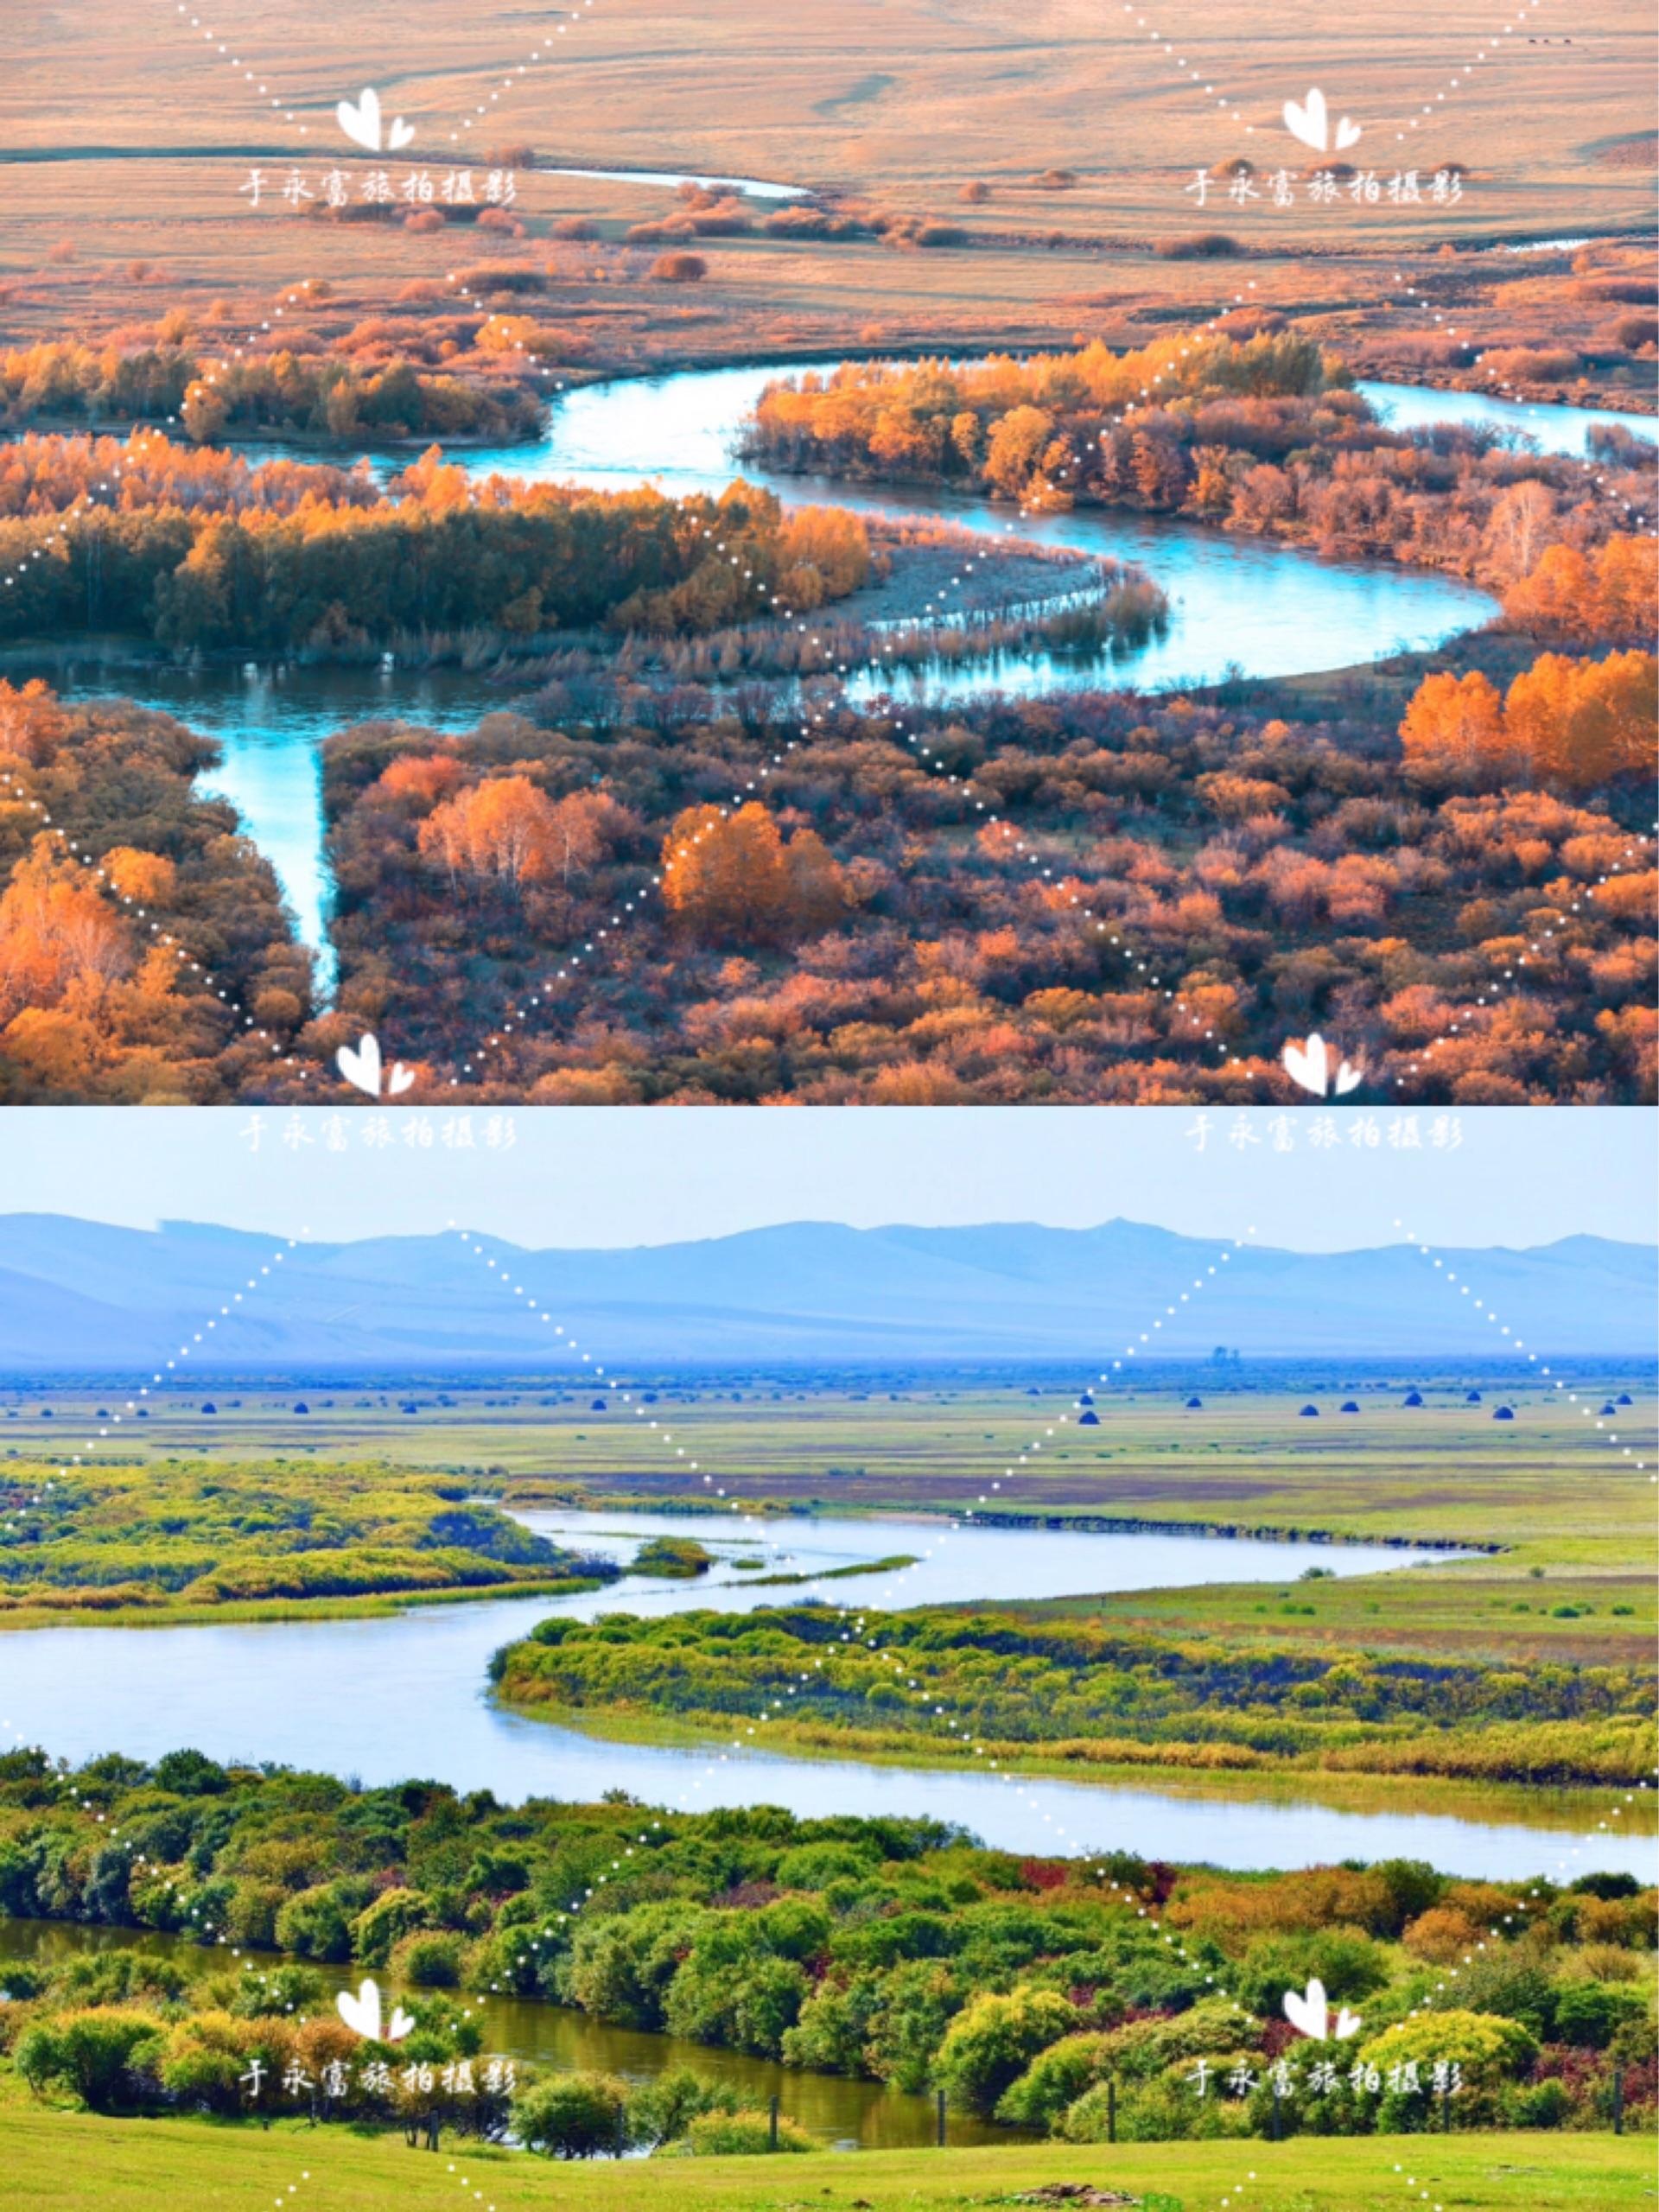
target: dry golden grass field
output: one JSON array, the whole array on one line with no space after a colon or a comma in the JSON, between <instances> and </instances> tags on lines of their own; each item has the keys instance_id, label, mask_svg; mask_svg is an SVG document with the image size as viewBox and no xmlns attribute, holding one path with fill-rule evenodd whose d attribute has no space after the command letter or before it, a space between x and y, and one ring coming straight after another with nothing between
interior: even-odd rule
<instances>
[{"instance_id":1,"label":"dry golden grass field","mask_svg":"<svg viewBox=\"0 0 1659 2212\"><path fill-rule=\"evenodd\" d=\"M401 221L318 223L280 206L283 176L376 166L340 131L333 105L370 84L416 136L383 162L393 177L529 149L540 163L700 172L788 181L849 206L957 226L963 243L907 252L874 238L804 240L754 234L698 241L709 273L696 289L648 282L651 250L618 251L623 231L671 212L670 188L520 173L524 238L489 239L490 253L540 257L556 220L588 218L595 242L554 248L559 296L607 364L772 350L1121 336L1236 303L1288 309L1336 338L1352 319L1433 334L1473 306L1476 335L1566 339L1558 312L1526 315L1526 287L1553 264L1491 250L1505 240L1641 235L1653 219L1653 27L1637 0L1608 0L1589 22L1551 0L1275 12L1243 0L1184 0L1139 20L1140 0L1038 0L1017 16L987 0L820 0L782 10L746 0L694 11L652 0L594 0L569 14L491 0L461 11L431 0L272 10L238 0L14 0L0 12L0 340L127 328L177 301L258 327L285 283L321 276L336 287L340 315L380 312L406 284L479 256L484 239L451 228L411 234ZM1287 131L1280 110L1316 85L1363 134L1340 158L1381 177L1459 162L1467 171L1459 204L1311 204L1306 175L1321 159ZM1227 232L1241 251L1227 261L1163 260L1155 249L1207 230ZM1212 174L1200 209L1192 182L1239 156L1255 165L1260 198L1241 207ZM1274 206L1267 179L1281 168L1294 179L1295 204ZM1402 276L1427 282L1428 306L1403 305ZM261 169L267 204L252 213L244 188Z\"/></svg>"}]
</instances>

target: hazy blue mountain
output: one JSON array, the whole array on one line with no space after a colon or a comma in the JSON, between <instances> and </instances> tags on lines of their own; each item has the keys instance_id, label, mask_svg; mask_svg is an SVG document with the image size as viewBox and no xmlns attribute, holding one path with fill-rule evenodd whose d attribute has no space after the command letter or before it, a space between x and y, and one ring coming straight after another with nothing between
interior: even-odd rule
<instances>
[{"instance_id":1,"label":"hazy blue mountain","mask_svg":"<svg viewBox=\"0 0 1659 2212\"><path fill-rule=\"evenodd\" d=\"M1543 1355L1651 1355L1657 1322L1654 1248L1581 1236L1536 1249L1439 1254L1472 1288L1465 1297L1409 1245L1324 1255L1230 1246L1118 1219L1083 1231L1014 1223L946 1229L793 1224L715 1239L624 1250L524 1251L493 1240L484 1246L601 1362L1113 1357L1147 1330L1149 1351L1192 1356L1226 1344L1249 1357L1499 1354L1510 1349L1487 1311ZM285 1247L282 1239L206 1224L172 1222L144 1232L53 1215L0 1215L0 1371L153 1370L188 1340L194 1363L286 1366L518 1363L531 1350L553 1357L559 1340L452 1234Z\"/></svg>"}]
</instances>

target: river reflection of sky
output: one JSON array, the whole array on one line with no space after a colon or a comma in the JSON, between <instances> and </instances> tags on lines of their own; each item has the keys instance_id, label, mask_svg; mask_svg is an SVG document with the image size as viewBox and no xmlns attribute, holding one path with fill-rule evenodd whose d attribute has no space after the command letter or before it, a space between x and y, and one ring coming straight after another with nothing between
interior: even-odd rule
<instances>
[{"instance_id":1,"label":"river reflection of sky","mask_svg":"<svg viewBox=\"0 0 1659 2212\"><path fill-rule=\"evenodd\" d=\"M1128 686L1147 690L1357 665L1401 651L1426 650L1490 618L1497 602L1460 579L1379 563L1325 561L1304 550L1178 522L1093 512L1023 518L995 503L769 474L753 467L745 473L795 503L831 499L868 514L936 514L992 536L1018 535L1141 565L1170 597L1167 632L1122 658L1004 654L986 664L858 672L848 688L857 704L883 694L946 703L995 692ZM325 987L334 980L323 930L331 889L324 849L317 749L328 733L358 720L393 715L444 729L467 729L511 692L461 670L414 672L372 668L99 669L89 658L64 684L69 696L130 696L188 719L215 737L225 756L201 786L230 800L278 874L305 940L322 953ZM553 410L543 443L456 454L471 473L580 482L607 489L655 480L668 492L722 491L740 466L732 456L740 423L768 380L825 365L747 365L594 385L563 396ZM1592 422L1619 422L1639 435L1656 435L1652 421L1597 410L1517 406L1475 395L1369 385L1363 388L1404 428L1437 420L1484 421L1533 436L1553 450L1580 451Z\"/></svg>"},{"instance_id":2,"label":"river reflection of sky","mask_svg":"<svg viewBox=\"0 0 1659 2212\"><path fill-rule=\"evenodd\" d=\"M780 1804L804 1815L906 1811L959 1823L995 1845L1029 1852L1118 1848L1246 1868L1397 1856L1425 1858L1449 1872L1499 1878L1557 1871L1572 1843L1582 1847L1572 1872L1593 1865L1643 1872L1655 1853L1640 1837L1550 1830L1542 1792L1527 1801L1532 1826L1402 1812L1341 1813L1300 1796L1296 1777L1281 1777L1272 1799L1207 1801L1160 1774L1154 1787L1116 1788L967 1771L788 1758L762 1751L620 1743L499 1710L489 1701L485 1667L492 1652L547 1616L765 1601L702 1580L693 1584L626 1585L559 1601L531 1598L429 1607L387 1618L163 1629L56 1629L16 1632L5 1640L10 1713L24 1735L75 1761L114 1749L146 1759L187 1744L219 1757L270 1759L381 1783L425 1775L515 1801L533 1794L584 1802L621 1787L651 1805ZM1125 1580L1140 1537L973 1531L981 1554L963 1542L958 1580L906 1586L908 1602L935 1594L1075 1592ZM938 1541L924 1522L896 1518L850 1524L778 1522L767 1533L783 1548L879 1557ZM1251 1553L1243 1543L1166 1537L1179 1547L1179 1579L1246 1579ZM823 1586L830 1595L880 1603L884 1577ZM1376 1567L1376 1557L1320 1547L1319 1562L1344 1571ZM1298 1555L1284 1552L1267 1572L1286 1574ZM1034 1574L1008 1563L1027 1555L1046 1566ZM787 1603L810 1593L800 1586L772 1592ZM722 1564L717 1583L747 1579ZM653 1515L652 1534L678 1526Z\"/></svg>"}]
</instances>

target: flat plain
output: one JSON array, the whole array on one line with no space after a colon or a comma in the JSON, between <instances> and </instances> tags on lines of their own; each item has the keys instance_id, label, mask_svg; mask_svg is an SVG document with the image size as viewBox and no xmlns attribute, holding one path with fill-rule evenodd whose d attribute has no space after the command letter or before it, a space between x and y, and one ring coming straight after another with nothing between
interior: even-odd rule
<instances>
[{"instance_id":1,"label":"flat plain","mask_svg":"<svg viewBox=\"0 0 1659 2212\"><path fill-rule=\"evenodd\" d=\"M1154 2212L1198 2212L1246 2183L1250 2212L1401 2212L1424 2183L1465 2212L1631 2212L1655 2201L1650 2144L1639 2138L1504 2135L1471 2139L1141 2145L1116 2148L1052 2145L791 2157L782 2163L750 2158L630 2162L626 2202L645 2212L799 2212L806 2206L877 2212L1067 2202L1063 2189L1098 2190L1096 2203L1139 2203ZM573 2211L620 2202L620 2173L611 2162L548 2166L499 2147L452 2146L440 2157L410 2156L395 2135L368 2139L295 2126L229 2132L182 2120L126 2120L42 2109L10 2087L0 2102L0 2155L19 2200L48 2212L120 2212L166 2202L227 2212L263 2202L315 2207L315 2212L418 2212L483 2198L499 2208L556 2203Z\"/></svg>"},{"instance_id":2,"label":"flat plain","mask_svg":"<svg viewBox=\"0 0 1659 2212\"><path fill-rule=\"evenodd\" d=\"M1643 12L1625 0L1569 29L1547 7L1412 6L1357 19L1275 17L1236 0L1176 19L1053 0L1010 23L988 0L863 0L776 12L746 0L710 17L641 0L610 0L551 20L497 0L453 20L432 1L264 17L239 1L212 20L165 0L126 8L37 8L0 22L0 152L8 217L0 238L0 333L13 339L223 300L261 343L282 287L321 278L360 312L383 312L405 283L442 276L455 260L454 230L411 236L395 203L377 221L316 222L282 203L287 175L348 167L355 196L376 165L340 133L333 104L369 85L416 132L409 151L385 157L395 195L411 168L516 162L529 237L575 218L607 246L672 210L671 186L524 172L524 163L755 179L802 188L829 206L886 211L956 233L942 251L898 251L867 238L711 237L697 299L634 284L614 261L565 254L560 302L642 360L715 359L734 350L1032 341L1083 330L1120 337L1245 302L1286 309L1337 335L1345 314L1445 330L1474 285L1501 277L1510 309L1527 268L1500 254L1477 273L1472 252L1505 241L1639 232L1650 224L1653 121ZM1316 200L1311 174L1336 160L1290 136L1281 110L1315 86L1363 135L1341 157L1339 190ZM1227 233L1241 261L1160 260L1180 239ZM1389 200L1389 179L1410 169L1422 183L1416 203ZM1257 173L1234 200L1224 168L1239 160ZM1456 164L1459 197L1433 196L1432 178ZM1457 272L1431 265L1455 248Z\"/></svg>"}]
</instances>

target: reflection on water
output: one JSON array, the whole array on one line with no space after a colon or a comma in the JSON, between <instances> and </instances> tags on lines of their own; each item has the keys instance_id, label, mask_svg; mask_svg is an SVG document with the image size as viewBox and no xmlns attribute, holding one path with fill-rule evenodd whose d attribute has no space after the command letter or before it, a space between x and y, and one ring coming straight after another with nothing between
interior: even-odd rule
<instances>
[{"instance_id":1,"label":"reflection on water","mask_svg":"<svg viewBox=\"0 0 1659 2212\"><path fill-rule=\"evenodd\" d=\"M931 2098L887 2090L880 2083L790 2069L772 2062L667 2036L607 2025L570 2008L487 1995L468 1999L481 2012L484 2053L550 2070L597 2069L643 2083L671 2069L687 2067L706 2081L729 2084L752 2109L764 2109L775 2095L783 2114L836 2148L909 2148L933 2143L936 2115ZM125 1948L200 1963L204 1948L175 1935L0 1917L0 1989L8 1960L55 1963L83 1953ZM949 2140L959 2145L1019 2140L1018 2131L998 2128L961 2111L950 2115ZM358 1985L361 1969L315 1966L332 1995ZM276 1963L274 1954L251 1953L261 1972Z\"/></svg>"},{"instance_id":2,"label":"reflection on water","mask_svg":"<svg viewBox=\"0 0 1659 2212\"><path fill-rule=\"evenodd\" d=\"M995 538L1012 534L1144 567L1170 597L1167 633L1120 658L1007 653L979 663L855 672L848 690L860 706L883 694L946 704L978 696L1127 684L1152 690L1360 664L1399 652L1428 649L1497 612L1490 595L1455 578L1380 563L1322 560L1306 550L1165 518L1096 512L1025 518L986 500L772 474L754 467L745 473L794 504L830 499L868 515L933 514ZM512 694L474 672L278 667L125 670L88 655L60 676L69 697L126 696L177 714L214 736L226 757L203 786L230 798L277 872L305 941L323 953L325 985L334 978L324 933L331 887L324 855L317 751L331 730L384 714L448 729L466 729ZM813 365L774 363L610 381L563 395L539 444L465 451L452 456L472 474L569 481L613 491L652 480L671 494L722 491L734 474L737 431L766 382ZM1594 410L1528 405L1398 385L1365 385L1361 389L1401 428L1451 420L1522 430L1552 451L1580 453L1591 424L1611 421L1652 437L1652 422Z\"/></svg>"},{"instance_id":3,"label":"reflection on water","mask_svg":"<svg viewBox=\"0 0 1659 2212\"><path fill-rule=\"evenodd\" d=\"M422 1775L516 1802L531 1795L588 1802L619 1787L647 1803L691 1809L763 1802L808 1816L904 1811L960 1825L995 1846L1029 1852L1116 1849L1243 1868L1401 1856L1426 1859L1448 1872L1500 1878L1603 1866L1646 1873L1653 1847L1630 1834L1570 1834L1528 1806L1541 1825L1405 1812L1353 1813L1295 1798L1294 1776L1274 1802L1219 1802L1181 1795L1179 1777L1141 1788L1012 1777L1003 1773L789 1758L753 1750L623 1743L499 1709L489 1700L485 1670L492 1651L556 1611L578 1618L802 1601L812 1587L753 1588L739 1556L816 1573L853 1559L920 1553L925 1566L899 1588L880 1575L824 1584L818 1594L864 1605L1071 1594L1245 1579L1284 1583L1312 1561L1346 1574L1422 1557L1403 1551L1071 1531L957 1529L896 1517L842 1522L793 1516L758 1523L563 1511L521 1516L542 1530L628 1556L642 1535L687 1532L721 1548L718 1567L694 1583L642 1582L554 1599L521 1597L423 1608L382 1619L169 1628L37 1629L3 1638L10 1714L23 1734L74 1762L113 1749L148 1760L185 1744L223 1758L270 1759L382 1783Z\"/></svg>"},{"instance_id":4,"label":"reflection on water","mask_svg":"<svg viewBox=\"0 0 1659 2212\"><path fill-rule=\"evenodd\" d=\"M1447 423L1466 428L1491 428L1530 441L1542 452L1582 458L1588 451L1588 434L1594 428L1619 428L1651 444L1659 442L1659 417L1539 403L1515 402L1473 392L1444 391L1363 380L1357 386L1391 429L1410 431Z\"/></svg>"}]
</instances>

